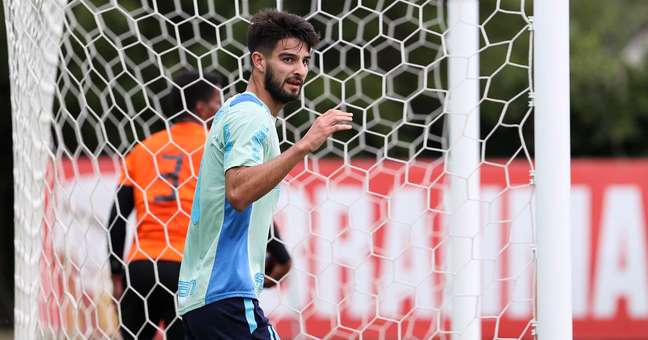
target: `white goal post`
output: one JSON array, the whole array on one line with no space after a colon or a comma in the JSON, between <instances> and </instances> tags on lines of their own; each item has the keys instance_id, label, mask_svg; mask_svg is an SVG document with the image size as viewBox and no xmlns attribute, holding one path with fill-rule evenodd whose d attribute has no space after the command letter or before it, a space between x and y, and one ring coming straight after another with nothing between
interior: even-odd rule
<instances>
[{"instance_id":1,"label":"white goal post","mask_svg":"<svg viewBox=\"0 0 648 340\"><path fill-rule=\"evenodd\" d=\"M260 297L262 307L283 338L416 339L571 339L570 159L569 108L569 1L559 0L231 0L5 0L13 123L15 202L15 334L18 339L83 338L119 338L120 316L112 291L106 242L108 210L113 200L121 163L133 146L171 124L165 115L165 102L177 73L188 69L221 75L228 83L221 89L225 99L244 89L250 69L245 34L251 15L264 8L283 10L305 17L321 35L300 100L285 107L277 122L282 150L301 138L317 114L335 106L354 113L353 131L334 136L319 151L307 157L285 180L275 218L294 263L290 273ZM166 325L154 324L161 337Z\"/></svg>"},{"instance_id":2,"label":"white goal post","mask_svg":"<svg viewBox=\"0 0 648 340\"><path fill-rule=\"evenodd\" d=\"M535 134L536 184L537 276L537 310L538 333L540 339L572 339L572 285L570 203L571 172L570 159L570 106L569 9L569 1L553 0L549 1L535 1L534 6L535 22L534 61L535 111L535 127L540 133Z\"/></svg>"}]
</instances>

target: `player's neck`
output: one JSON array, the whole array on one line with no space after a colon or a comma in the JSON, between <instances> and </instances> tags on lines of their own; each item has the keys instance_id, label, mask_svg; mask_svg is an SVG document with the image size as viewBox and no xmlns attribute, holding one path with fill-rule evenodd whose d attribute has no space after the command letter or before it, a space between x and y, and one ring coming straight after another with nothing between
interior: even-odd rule
<instances>
[{"instance_id":1,"label":"player's neck","mask_svg":"<svg viewBox=\"0 0 648 340\"><path fill-rule=\"evenodd\" d=\"M263 81L257 74L253 74L250 78L246 90L255 94L259 99L265 103L270 110L271 114L275 117L277 116L285 104L281 102L275 100L265 88Z\"/></svg>"}]
</instances>

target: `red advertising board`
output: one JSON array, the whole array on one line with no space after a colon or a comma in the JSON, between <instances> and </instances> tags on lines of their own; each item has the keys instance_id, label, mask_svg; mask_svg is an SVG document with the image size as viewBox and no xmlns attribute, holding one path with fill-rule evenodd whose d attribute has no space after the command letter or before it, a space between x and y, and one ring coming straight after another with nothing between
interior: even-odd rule
<instances>
[{"instance_id":1,"label":"red advertising board","mask_svg":"<svg viewBox=\"0 0 648 340\"><path fill-rule=\"evenodd\" d=\"M265 291L261 299L265 310L284 339L301 333L316 337L353 338L445 338L451 331L450 322L453 295L450 289L454 273L448 264L448 250L452 237L447 228L449 212L444 203L445 188L449 178L439 161L408 165L392 162L353 161L346 165L337 160L321 160L293 170L282 187L282 195L276 216L283 238L293 257L293 270L277 288ZM648 285L646 204L648 197L648 160L575 160L572 164L572 196L571 200L574 334L576 339L648 339ZM477 249L471 258L481 264L481 294L471 297L482 309L480 323L485 338L531 338L534 306L534 247L531 173L528 164L492 161L481 167L479 196L471 196L481 209L481 233L470 238ZM97 163L85 160L63 166L65 183L73 184L65 197L76 202L76 211L89 211L92 216L106 216L116 178L113 160L102 159Z\"/></svg>"}]
</instances>

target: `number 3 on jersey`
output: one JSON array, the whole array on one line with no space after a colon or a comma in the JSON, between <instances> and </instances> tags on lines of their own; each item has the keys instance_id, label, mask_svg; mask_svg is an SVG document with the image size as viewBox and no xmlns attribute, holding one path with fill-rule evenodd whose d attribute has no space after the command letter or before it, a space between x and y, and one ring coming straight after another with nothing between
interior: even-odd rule
<instances>
[{"instance_id":1,"label":"number 3 on jersey","mask_svg":"<svg viewBox=\"0 0 648 340\"><path fill-rule=\"evenodd\" d=\"M179 174L182 167L183 161L183 156L182 152L177 154L162 154L161 156L163 160L170 160L175 162L174 166L170 172L165 172L160 174L161 177L171 182L172 187L170 193L165 195L156 195L154 198L155 203L171 202L175 202L177 198L177 189L179 182Z\"/></svg>"}]
</instances>

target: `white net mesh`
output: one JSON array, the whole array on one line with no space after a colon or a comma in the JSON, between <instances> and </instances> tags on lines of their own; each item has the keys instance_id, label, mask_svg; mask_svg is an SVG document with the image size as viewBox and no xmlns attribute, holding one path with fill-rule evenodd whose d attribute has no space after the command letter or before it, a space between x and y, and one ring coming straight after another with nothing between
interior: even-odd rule
<instances>
[{"instance_id":1,"label":"white net mesh","mask_svg":"<svg viewBox=\"0 0 648 340\"><path fill-rule=\"evenodd\" d=\"M393 1L371 0L305 1L5 0L11 68L16 196L16 338L119 338L120 318L112 298L107 245L107 219L122 159L133 147L157 130L168 128L164 100L174 85L172 79L184 69L222 74L230 84L222 89L226 98L244 89L250 70L245 38L249 17L263 8L276 8L304 16L320 34L323 42L314 49L312 67L300 101L287 105L276 126L283 150L305 134L316 115L336 106L355 114L353 131L338 134L287 176L276 219L294 263L290 273L261 297L263 308L283 338L473 338L480 330L484 338L530 338L534 311L532 188L529 178L532 99L530 53L532 34L529 3L524 0L482 1L477 18L475 1ZM465 33L476 39L474 49L464 44ZM155 324L161 337L166 325Z\"/></svg>"}]
</instances>

